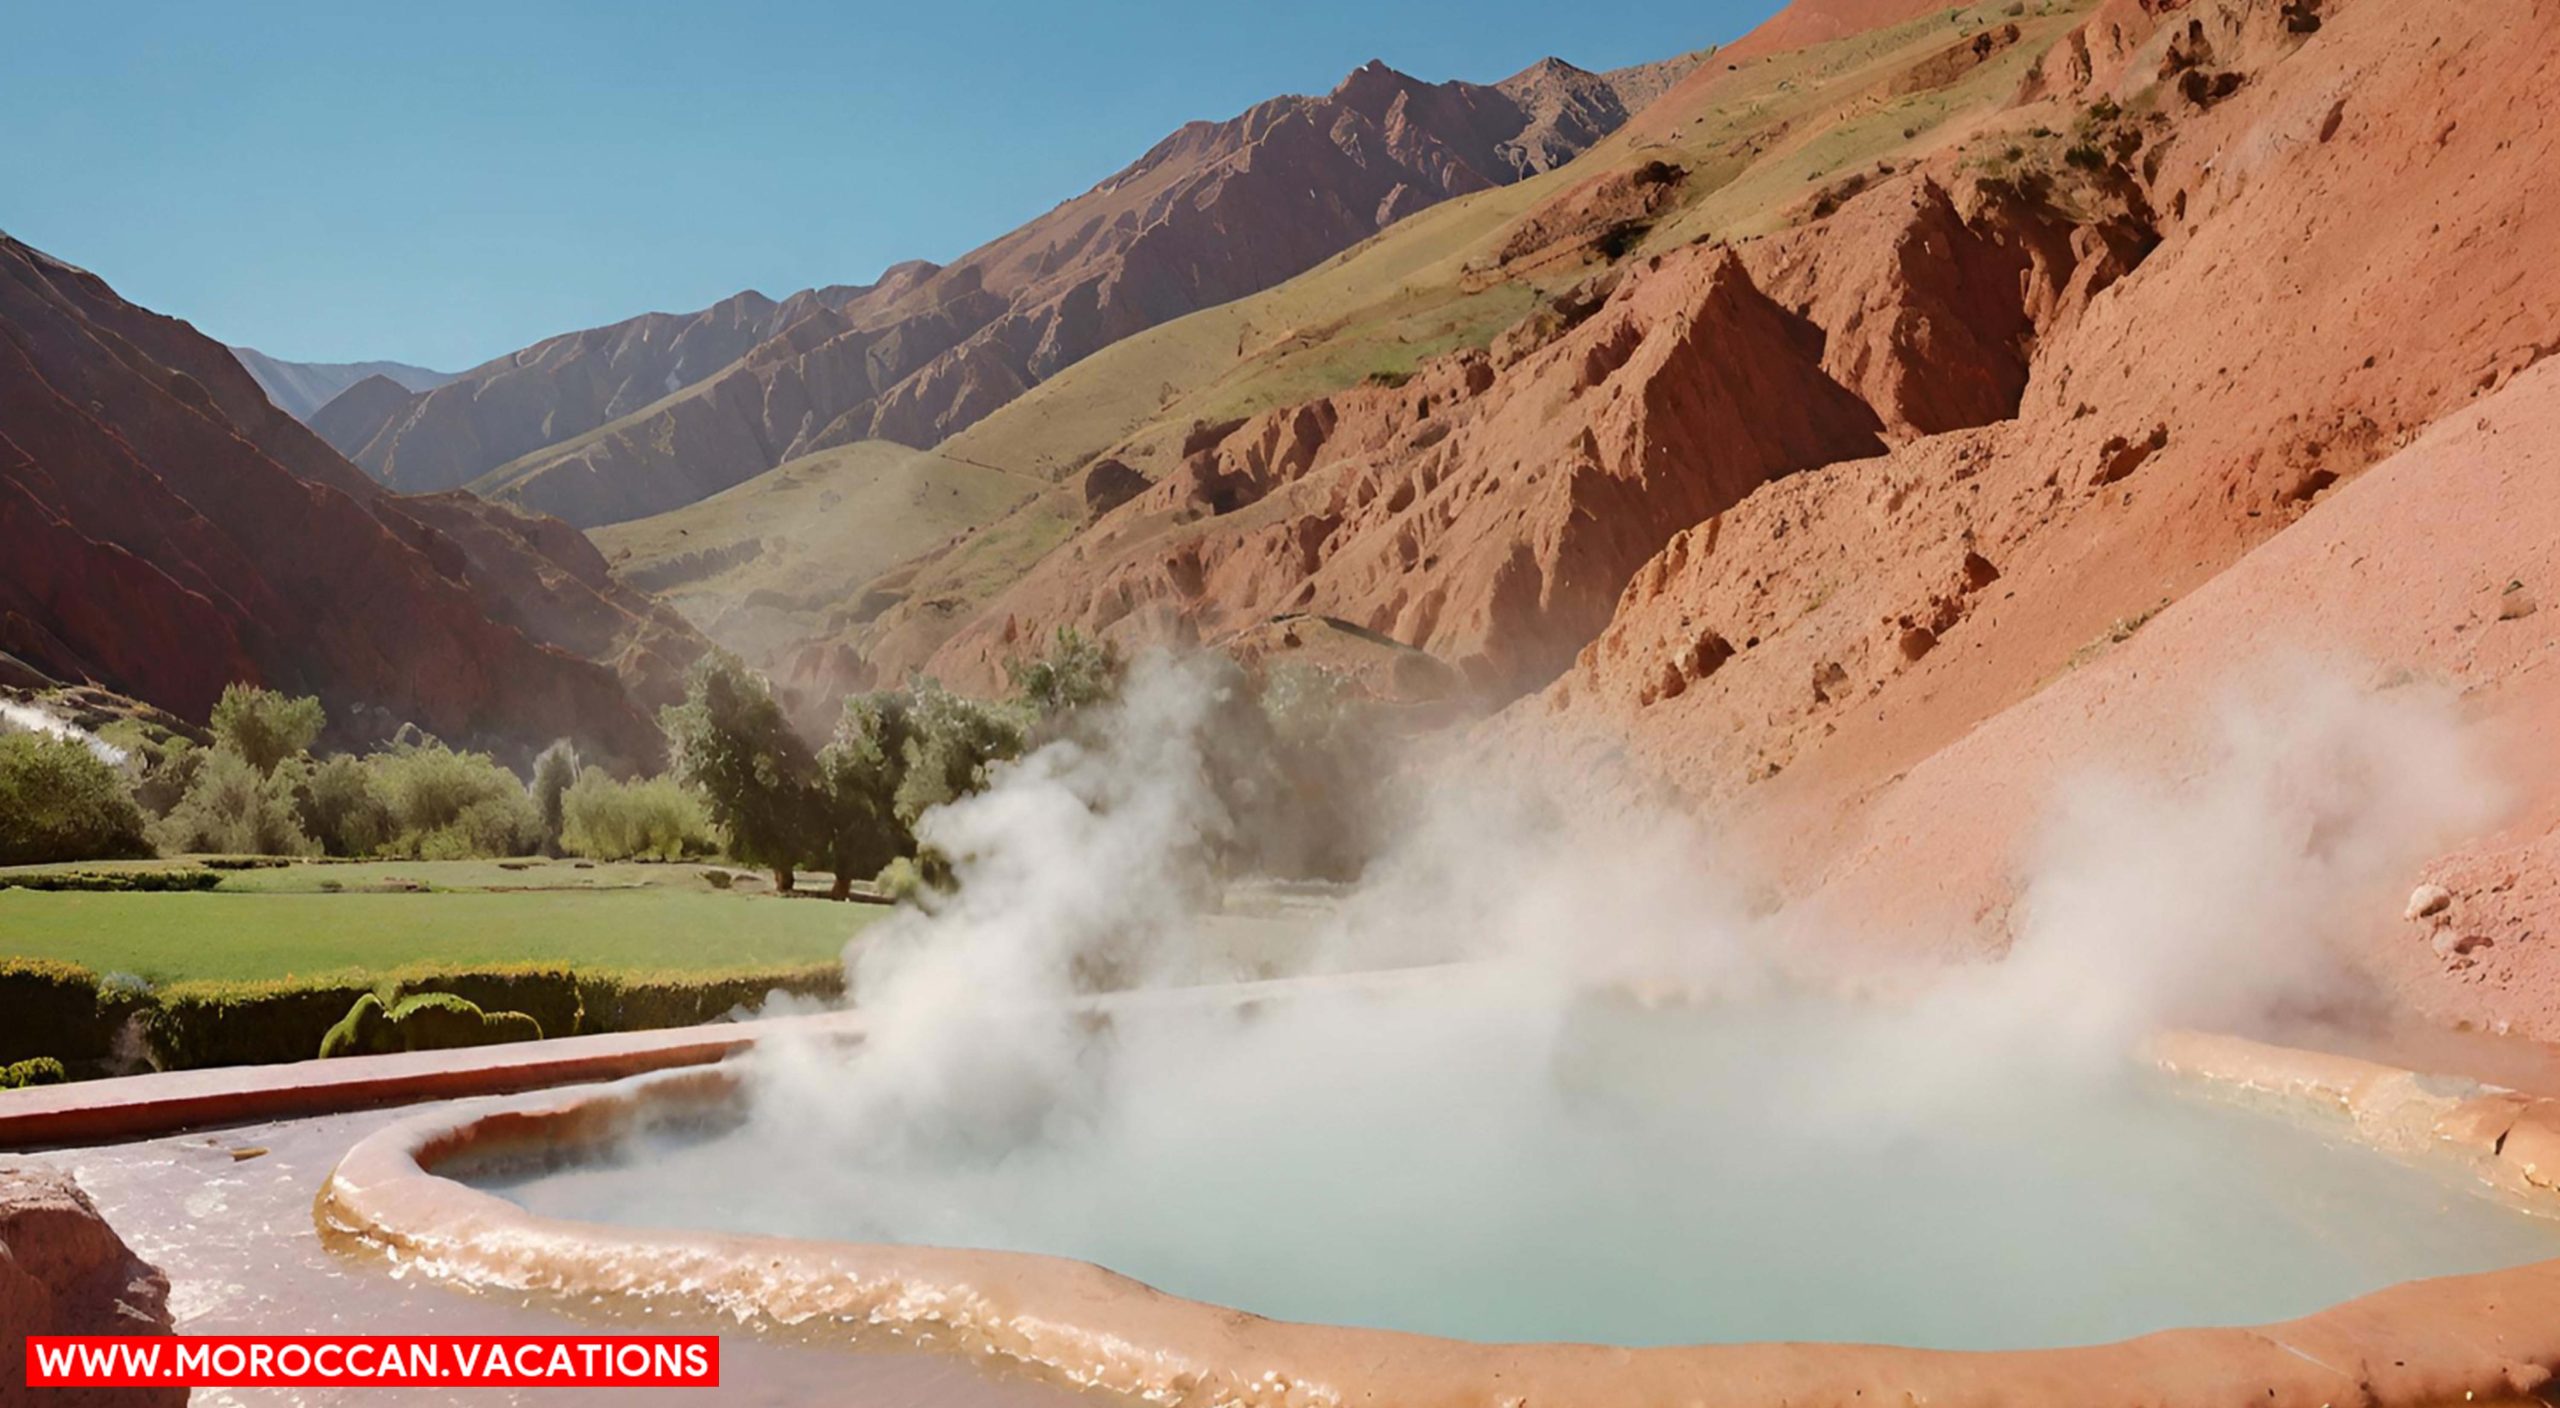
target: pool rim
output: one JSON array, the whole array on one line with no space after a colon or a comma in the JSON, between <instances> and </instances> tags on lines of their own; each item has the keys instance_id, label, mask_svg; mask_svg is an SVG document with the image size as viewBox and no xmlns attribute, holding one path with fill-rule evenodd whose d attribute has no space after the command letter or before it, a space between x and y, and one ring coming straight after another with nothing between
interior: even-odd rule
<instances>
[{"instance_id":1,"label":"pool rim","mask_svg":"<svg viewBox=\"0 0 2560 1408\"><path fill-rule=\"evenodd\" d=\"M2408 1281L2295 1319L2256 1327L2172 1329L2109 1344L2055 1349L1957 1352L1874 1345L1780 1342L1648 1347L1478 1343L1404 1332L1282 1321L1169 1294L1094 1264L1050 1255L606 1225L548 1218L434 1172L465 1155L602 1142L651 1109L728 1101L747 1077L729 1064L413 1115L360 1140L331 1173L314 1206L323 1231L373 1244L426 1273L473 1284L586 1296L676 1296L724 1316L789 1325L834 1318L934 1335L941 1345L1033 1366L1068 1382L1166 1403L1392 1405L1406 1408L1761 1403L1862 1408L1893 1401L1941 1408L2041 1403L2161 1408L2251 1403L2286 1408L2521 1402L2560 1372L2560 1259L2489 1273ZM2560 1214L2560 1101L2353 1058L2206 1033L2173 1031L2154 1040L2149 1055L2165 1072L2236 1095L2330 1116L2355 1141L2393 1154L2449 1153L2505 1193Z\"/></svg>"}]
</instances>

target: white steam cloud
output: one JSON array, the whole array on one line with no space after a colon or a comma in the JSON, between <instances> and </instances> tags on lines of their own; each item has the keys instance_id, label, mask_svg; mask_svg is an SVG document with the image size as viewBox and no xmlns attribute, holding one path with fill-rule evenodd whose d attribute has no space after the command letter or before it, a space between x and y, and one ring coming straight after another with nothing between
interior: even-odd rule
<instances>
[{"instance_id":1,"label":"white steam cloud","mask_svg":"<svg viewBox=\"0 0 2560 1408\"><path fill-rule=\"evenodd\" d=\"M646 1181L554 1190L582 1214L694 1223L739 1185L798 1194L719 1219L758 1230L1062 1252L1106 1261L1183 1293L1263 1309L1503 1337L1572 1333L1586 1303L1591 1334L1670 1339L1805 1329L1948 1344L2067 1342L2221 1313L2140 1268L2237 1257L2301 1284L2230 1286L2235 1323L2451 1265L2332 1264L2291 1244L2250 1249L2287 1226L2232 1203L2236 1178L2319 1182L2330 1168L2236 1135L2212 1154L2179 1147L2193 1133L2142 1101L2131 1055L2161 1025L2237 1028L2355 1011L2366 992L2348 955L2425 856L2494 816L2449 698L2416 684L2371 693L2304 665L2234 687L2175 776L2093 768L2061 788L2027 855L2010 949L1889 1001L1843 1002L1789 967L1789 914L1757 914L1698 819L1666 810L1608 827L1570 822L1527 777L1414 765L1384 855L1279 943L1238 917L1212 862L1240 839L1213 775L1235 673L1159 657L1136 666L1121 703L1078 739L1048 744L924 826L959 875L956 892L873 927L848 952L866 1036L860 1048L767 1049L743 1131L650 1152ZM2131 1229L2125 1286L2055 1299L2045 1278L2080 1274L2038 1226ZM1309 983L1246 1005L1146 995L1086 1004L1097 986L1179 986L1269 973L1276 955ZM2236 1212L2127 1224L2121 1208L2185 1194ZM1944 1265L1981 1271L1968 1307L1940 1305ZM1224 1237L1282 1239L1287 1253L1224 1254ZM1665 1018L1640 1009L1664 993L1698 1006ZM1722 1252L1663 1259L1666 1235ZM2501 1223L2480 1245L2501 1256L2515 1246ZM1748 1295L1711 1281L1741 1266Z\"/></svg>"}]
</instances>

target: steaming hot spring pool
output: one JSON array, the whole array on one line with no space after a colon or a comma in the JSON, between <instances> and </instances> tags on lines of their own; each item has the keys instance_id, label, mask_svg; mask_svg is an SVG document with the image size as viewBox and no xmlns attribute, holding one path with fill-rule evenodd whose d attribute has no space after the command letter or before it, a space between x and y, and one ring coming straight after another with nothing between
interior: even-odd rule
<instances>
[{"instance_id":1,"label":"steaming hot spring pool","mask_svg":"<svg viewBox=\"0 0 2560 1408\"><path fill-rule=\"evenodd\" d=\"M2294 1317L2413 1278L2507 1268L2560 1256L2560 1226L2498 1201L2465 1170L2399 1163L2298 1119L2218 1101L2130 1063L2079 1065L2000 1047L1953 1055L1939 1036L1810 1004L1649 1011L1621 1001L1520 1002L1368 995L1314 996L1221 1011L1156 1004L1117 1013L1061 1070L1027 1071L963 1049L946 1085L875 1090L860 1049L771 1060L717 1113L666 1117L575 1156L481 1156L437 1170L547 1217L606 1224L1049 1254L1098 1264L1177 1296L1285 1320L1409 1331L1456 1339L1640 1346L1778 1340L2011 1350L2111 1341L2171 1327L2256 1324Z\"/></svg>"}]
</instances>

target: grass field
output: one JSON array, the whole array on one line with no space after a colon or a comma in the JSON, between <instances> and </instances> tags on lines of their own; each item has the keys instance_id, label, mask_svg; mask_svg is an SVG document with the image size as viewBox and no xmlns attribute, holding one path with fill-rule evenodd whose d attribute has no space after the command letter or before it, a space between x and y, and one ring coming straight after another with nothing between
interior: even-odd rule
<instances>
[{"instance_id":1,"label":"grass field","mask_svg":"<svg viewBox=\"0 0 2560 1408\"><path fill-rule=\"evenodd\" d=\"M265 979L431 963L561 962L583 969L712 971L833 959L859 930L889 912L884 908L715 890L693 865L601 865L581 870L569 862L302 864L227 873L220 888L202 893L109 893L0 890L0 956L62 959L102 972L132 972L157 983L185 979Z\"/></svg>"}]
</instances>

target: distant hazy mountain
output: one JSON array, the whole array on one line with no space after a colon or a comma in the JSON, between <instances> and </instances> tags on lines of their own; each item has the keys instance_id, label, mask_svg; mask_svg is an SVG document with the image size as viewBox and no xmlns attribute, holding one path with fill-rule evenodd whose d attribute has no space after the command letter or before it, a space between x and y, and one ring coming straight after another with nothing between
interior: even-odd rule
<instances>
[{"instance_id":1,"label":"distant hazy mountain","mask_svg":"<svg viewBox=\"0 0 2560 1408\"><path fill-rule=\"evenodd\" d=\"M307 422L314 413L350 386L371 376L380 375L415 393L430 390L454 380L454 375L396 362L372 361L353 363L302 363L277 359L250 348L233 346L230 351L279 409Z\"/></svg>"},{"instance_id":2,"label":"distant hazy mountain","mask_svg":"<svg viewBox=\"0 0 2560 1408\"><path fill-rule=\"evenodd\" d=\"M894 267L874 286L800 294L780 305L749 294L701 314L640 320L555 339L465 373L459 382L402 404L377 385L315 424L332 444L389 486L409 492L462 485L585 526L630 520L698 501L798 456L871 438L933 446L1090 353L1142 329L1276 284L1426 205L1544 172L1590 146L1695 66L1689 57L1601 75L1548 59L1498 84L1426 83L1371 62L1324 96L1277 97L1224 122L1189 123L1108 181L944 268L920 263ZM664 364L681 339L703 345L679 367Z\"/></svg>"}]
</instances>

